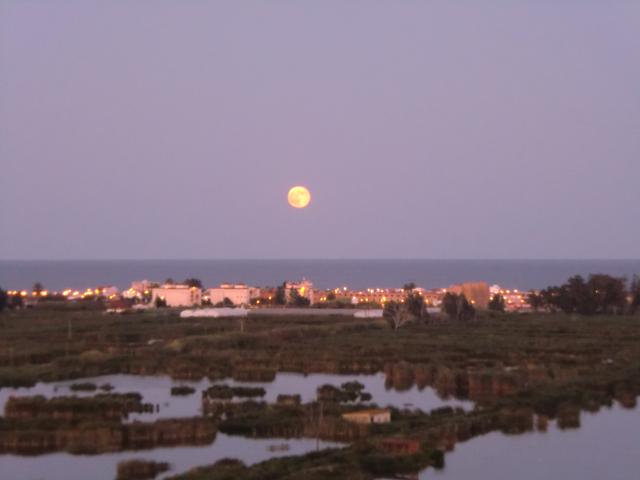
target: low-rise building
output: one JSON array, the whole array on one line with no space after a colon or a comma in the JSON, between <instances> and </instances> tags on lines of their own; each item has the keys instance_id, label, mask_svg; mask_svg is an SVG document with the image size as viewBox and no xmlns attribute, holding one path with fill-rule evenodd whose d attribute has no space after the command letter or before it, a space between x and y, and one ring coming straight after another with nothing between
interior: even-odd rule
<instances>
[{"instance_id":1,"label":"low-rise building","mask_svg":"<svg viewBox=\"0 0 640 480\"><path fill-rule=\"evenodd\" d=\"M469 302L473 304L475 308L487 309L490 298L490 290L488 284L484 282L469 282L450 286L447 290L449 292L460 295L460 294L464 295Z\"/></svg>"},{"instance_id":2,"label":"low-rise building","mask_svg":"<svg viewBox=\"0 0 640 480\"><path fill-rule=\"evenodd\" d=\"M181 285L165 284L160 287L151 289L151 303L155 304L158 299L164 301L167 307L188 307L201 305L202 297L201 299L202 293L200 289L196 287L190 287L187 285Z\"/></svg>"},{"instance_id":3,"label":"low-rise building","mask_svg":"<svg viewBox=\"0 0 640 480\"><path fill-rule=\"evenodd\" d=\"M211 304L215 305L219 303L223 303L225 298L232 302L235 305L249 305L252 299L260 297L260 289L251 287L244 284L230 284L226 283L219 286L220 287L210 288L206 291L206 296L210 300Z\"/></svg>"},{"instance_id":4,"label":"low-rise building","mask_svg":"<svg viewBox=\"0 0 640 480\"><path fill-rule=\"evenodd\" d=\"M355 305L361 303L370 304L370 303L383 305L384 303L391 302L400 302L404 301L408 293L408 292L401 288L393 289L369 288L365 290L355 291L349 292L351 296L351 303Z\"/></svg>"},{"instance_id":5,"label":"low-rise building","mask_svg":"<svg viewBox=\"0 0 640 480\"><path fill-rule=\"evenodd\" d=\"M342 414L342 418L349 422L361 424L388 423L391 421L391 411L388 409L368 409L352 412Z\"/></svg>"},{"instance_id":6,"label":"low-rise building","mask_svg":"<svg viewBox=\"0 0 640 480\"><path fill-rule=\"evenodd\" d=\"M139 281L133 281L128 289L123 292L122 295L125 298L130 299L134 299L143 300L149 301L152 289L160 287L158 283L147 280L143 280Z\"/></svg>"},{"instance_id":7,"label":"low-rise building","mask_svg":"<svg viewBox=\"0 0 640 480\"><path fill-rule=\"evenodd\" d=\"M528 300L530 292L522 291L515 289L504 289L497 285L492 285L490 288L490 295L493 299L493 295L500 295L503 297L505 304L505 311L519 312L532 310Z\"/></svg>"}]
</instances>

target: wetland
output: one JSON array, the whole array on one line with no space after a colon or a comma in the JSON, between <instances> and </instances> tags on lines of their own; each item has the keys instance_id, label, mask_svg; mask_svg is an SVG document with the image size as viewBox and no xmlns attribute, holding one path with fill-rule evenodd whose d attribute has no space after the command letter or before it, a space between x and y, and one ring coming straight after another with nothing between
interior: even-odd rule
<instances>
[{"instance_id":1,"label":"wetland","mask_svg":"<svg viewBox=\"0 0 640 480\"><path fill-rule=\"evenodd\" d=\"M472 323L433 319L393 331L384 321L346 316L262 316L245 319L241 329L237 319L181 319L173 310L108 316L97 309L35 308L0 315L0 467L15 478L65 478L63 465L75 465L84 477L105 478L145 471L145 461L155 478L340 478L369 479L399 475L464 478L476 468L471 460L491 456L491 478L506 477L512 457L507 447L493 444L515 445L535 439L528 459L543 458L546 451L572 459L570 442L565 452L553 447L571 432L587 436L595 449L604 442L625 445L625 440L612 438L617 423L634 424L638 416L636 401L640 388L640 318L632 316L574 316L559 314L482 314ZM390 420L379 424L356 424L342 415L374 408L388 410ZM587 449L581 448L583 459L596 458ZM594 422L606 423L610 428L592 428Z\"/></svg>"}]
</instances>

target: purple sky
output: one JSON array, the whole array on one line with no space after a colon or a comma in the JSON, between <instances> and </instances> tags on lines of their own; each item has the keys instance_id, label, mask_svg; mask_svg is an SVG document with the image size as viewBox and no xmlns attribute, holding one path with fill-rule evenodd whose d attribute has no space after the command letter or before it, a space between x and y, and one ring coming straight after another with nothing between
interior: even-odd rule
<instances>
[{"instance_id":1,"label":"purple sky","mask_svg":"<svg viewBox=\"0 0 640 480\"><path fill-rule=\"evenodd\" d=\"M0 258L307 258L340 257L515 258L640 258L640 1L489 1L184 1L2 0L0 8ZM299 211L286 206L287 189L296 183L308 186L313 196L311 207Z\"/></svg>"}]
</instances>

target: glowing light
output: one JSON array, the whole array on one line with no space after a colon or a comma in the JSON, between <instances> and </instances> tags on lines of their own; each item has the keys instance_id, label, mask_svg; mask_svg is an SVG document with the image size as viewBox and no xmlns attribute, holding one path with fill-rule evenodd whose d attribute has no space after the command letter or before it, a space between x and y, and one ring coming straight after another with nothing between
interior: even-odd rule
<instances>
[{"instance_id":1,"label":"glowing light","mask_svg":"<svg viewBox=\"0 0 640 480\"><path fill-rule=\"evenodd\" d=\"M294 186L289 190L288 195L288 202L292 207L301 209L307 207L311 200L311 195L308 189L302 186Z\"/></svg>"}]
</instances>

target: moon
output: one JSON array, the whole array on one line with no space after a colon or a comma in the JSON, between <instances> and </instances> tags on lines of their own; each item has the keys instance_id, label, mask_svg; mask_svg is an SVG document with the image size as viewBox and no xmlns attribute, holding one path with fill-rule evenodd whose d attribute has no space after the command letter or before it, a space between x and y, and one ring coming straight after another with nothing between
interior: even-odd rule
<instances>
[{"instance_id":1,"label":"moon","mask_svg":"<svg viewBox=\"0 0 640 480\"><path fill-rule=\"evenodd\" d=\"M291 206L295 208L301 209L307 207L311 199L311 195L309 191L306 187L302 186L294 186L289 190L288 195L288 201Z\"/></svg>"}]
</instances>

